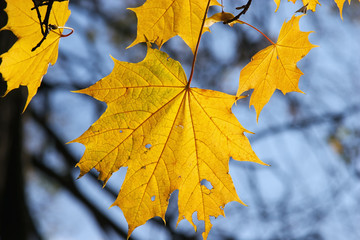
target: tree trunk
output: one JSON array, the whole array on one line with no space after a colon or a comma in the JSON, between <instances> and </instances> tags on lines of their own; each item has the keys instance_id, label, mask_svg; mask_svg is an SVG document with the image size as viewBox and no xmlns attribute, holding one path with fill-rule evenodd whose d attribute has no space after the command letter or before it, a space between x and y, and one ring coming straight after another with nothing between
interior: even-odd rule
<instances>
[{"instance_id":1,"label":"tree trunk","mask_svg":"<svg viewBox=\"0 0 360 240\"><path fill-rule=\"evenodd\" d=\"M31 239L38 238L36 231L31 219L25 196L24 165L22 139L22 112L25 101L24 87L13 91L3 98L0 97L0 240L15 239ZM9 49L16 40L16 38L10 31L0 31L0 52L1 54ZM7 16L3 10L7 4L2 0L0 2L0 28L6 24L7 20ZM1 76L0 85L0 94L2 96L6 89L6 84Z\"/></svg>"}]
</instances>

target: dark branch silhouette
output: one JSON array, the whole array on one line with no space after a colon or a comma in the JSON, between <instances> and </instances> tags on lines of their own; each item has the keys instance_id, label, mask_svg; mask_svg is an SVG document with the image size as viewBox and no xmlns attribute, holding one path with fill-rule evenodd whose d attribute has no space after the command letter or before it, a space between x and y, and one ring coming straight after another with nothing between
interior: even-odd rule
<instances>
[{"instance_id":1,"label":"dark branch silhouette","mask_svg":"<svg viewBox=\"0 0 360 240\"><path fill-rule=\"evenodd\" d=\"M252 2L252 0L248 0L248 2L246 4L236 8L237 10L241 10L242 8L242 11L237 15L233 18L229 20L223 22L224 24L228 24L239 19L241 16L242 15L246 14L246 13L248 10Z\"/></svg>"},{"instance_id":2,"label":"dark branch silhouette","mask_svg":"<svg viewBox=\"0 0 360 240\"><path fill-rule=\"evenodd\" d=\"M34 4L34 7L30 10L36 10L40 26L42 35L43 35L42 39L39 42L31 51L35 51L37 48L41 46L41 45L45 40L47 36L52 29L51 24L49 24L49 21L50 15L54 2L59 2L68 1L66 0L32 0ZM43 7L41 6L47 6L46 13L43 19L42 18L39 8L39 7Z\"/></svg>"}]
</instances>

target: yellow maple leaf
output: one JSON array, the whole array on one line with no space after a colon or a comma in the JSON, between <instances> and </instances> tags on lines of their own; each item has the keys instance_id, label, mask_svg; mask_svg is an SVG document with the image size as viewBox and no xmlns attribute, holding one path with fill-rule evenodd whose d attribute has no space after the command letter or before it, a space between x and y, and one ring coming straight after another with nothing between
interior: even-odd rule
<instances>
[{"instance_id":1,"label":"yellow maple leaf","mask_svg":"<svg viewBox=\"0 0 360 240\"><path fill-rule=\"evenodd\" d=\"M307 10L310 10L314 12L316 11L316 7L317 5L321 5L318 0L302 0L304 6L307 6ZM274 0L275 4L276 2L277 7L275 11L275 13L278 9L280 5L281 0ZM297 1L295 0L288 0L288 2L290 1L294 3Z\"/></svg>"},{"instance_id":2,"label":"yellow maple leaf","mask_svg":"<svg viewBox=\"0 0 360 240\"><path fill-rule=\"evenodd\" d=\"M247 138L244 134L245 130L230 111L236 97L220 92L189 87L185 74L179 62L172 59L165 53L149 47L147 55L143 61L135 64L114 60L115 66L111 74L87 89L78 91L107 103L107 110L83 135L71 142L80 142L86 146L85 153L77 165L80 169L80 177L94 168L99 172L99 179L106 183L110 176L121 167L128 167L125 179L114 205L120 206L129 225L129 236L135 228L143 224L152 217L159 216L164 220L170 194L178 188L179 221L185 218L196 227L192 221L192 215L196 210L198 219L205 221L204 240L211 228L210 216L224 215L223 207L230 201L243 202L238 198L229 173L228 161L230 157L240 161L250 161L263 164L254 153ZM211 183L212 188L203 183L205 180Z\"/></svg>"},{"instance_id":3,"label":"yellow maple leaf","mask_svg":"<svg viewBox=\"0 0 360 240\"><path fill-rule=\"evenodd\" d=\"M141 42L150 42L155 43L160 47L171 38L177 35L181 37L194 53L199 34L201 29L202 23L207 6L209 0L147 0L143 5L137 8L130 8L130 10L134 11L138 19L137 36L134 42L128 47L131 47ZM211 0L210 5L219 5L216 0Z\"/></svg>"},{"instance_id":4,"label":"yellow maple leaf","mask_svg":"<svg viewBox=\"0 0 360 240\"><path fill-rule=\"evenodd\" d=\"M5 95L12 90L21 86L27 86L28 91L28 95L25 107L26 108L36 92L41 83L44 74L46 74L49 63L55 64L58 54L58 45L62 30L58 29L50 31L45 40L35 51L31 51L43 37L40 27L38 16L35 9L31 10L34 6L32 1L8 0L6 9L5 10L8 15L8 24L2 29L12 31L18 39L8 52L1 55L2 61L0 68L0 72L7 83L7 90ZM59 2L55 1L53 5L49 20L49 23L58 26L64 26L70 14L68 7L68 1ZM46 6L39 7L41 16L46 16Z\"/></svg>"},{"instance_id":5,"label":"yellow maple leaf","mask_svg":"<svg viewBox=\"0 0 360 240\"><path fill-rule=\"evenodd\" d=\"M297 85L302 74L301 70L297 66L297 62L303 58L312 48L317 47L309 42L308 37L311 32L301 32L299 26L299 21L302 16L293 16L288 22L284 22L279 35L277 43L274 43L270 46L262 50L252 57L251 62L243 68L240 74L239 87L237 94L238 97L247 90L254 89L249 104L254 106L257 114L257 120L262 109L267 103L276 89L281 90L285 94L289 92L302 92Z\"/></svg>"}]
</instances>

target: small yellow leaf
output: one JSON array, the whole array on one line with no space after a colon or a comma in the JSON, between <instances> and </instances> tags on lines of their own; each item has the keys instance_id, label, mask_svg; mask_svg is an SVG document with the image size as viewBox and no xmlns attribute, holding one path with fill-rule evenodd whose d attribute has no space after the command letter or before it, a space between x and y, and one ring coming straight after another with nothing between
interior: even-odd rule
<instances>
[{"instance_id":1,"label":"small yellow leaf","mask_svg":"<svg viewBox=\"0 0 360 240\"><path fill-rule=\"evenodd\" d=\"M208 1L206 0L147 0L143 5L137 8L131 8L130 10L134 11L138 19L137 37L133 43L128 47L131 47L141 42L149 42L157 44L160 47L171 38L177 35L181 37L194 53L201 28ZM216 0L211 0L210 5L219 5Z\"/></svg>"},{"instance_id":2,"label":"small yellow leaf","mask_svg":"<svg viewBox=\"0 0 360 240\"><path fill-rule=\"evenodd\" d=\"M206 19L204 26L205 31L207 31L209 27L218 22L226 22L234 18L235 17L232 13L224 12L219 12L221 13L217 13ZM232 26L236 23L238 23L242 24L242 21L236 20L228 24L231 26Z\"/></svg>"},{"instance_id":3,"label":"small yellow leaf","mask_svg":"<svg viewBox=\"0 0 360 240\"><path fill-rule=\"evenodd\" d=\"M313 48L317 46L310 43L308 37L311 32L301 32L299 26L299 21L302 16L293 16L289 21L284 23L281 29L277 43L266 48L254 55L250 63L243 68L240 74L239 87L237 94L238 97L244 92L254 88L250 101L250 106L253 105L257 113L257 120L262 109L267 103L276 89L281 90L285 94L292 91L303 93L298 87L298 83L301 76L303 74L296 64L300 60Z\"/></svg>"},{"instance_id":4,"label":"small yellow leaf","mask_svg":"<svg viewBox=\"0 0 360 240\"><path fill-rule=\"evenodd\" d=\"M28 90L28 97L26 102L25 109L35 94L41 83L44 74L46 74L49 63L55 64L58 54L58 45L61 33L61 29L51 30L46 39L39 48L32 52L32 50L43 37L40 28L39 20L35 9L31 10L34 6L33 2L29 0L25 1L13 0L8 0L6 9L5 10L8 15L8 24L2 29L11 30L18 39L8 52L1 55L2 61L0 68L0 72L7 83L7 90L5 95L12 90L21 86L27 86ZM63 27L70 14L68 7L68 1L59 2L55 1L53 5L49 20L49 24ZM42 17L46 16L46 10L47 6L41 6L39 9Z\"/></svg>"},{"instance_id":5,"label":"small yellow leaf","mask_svg":"<svg viewBox=\"0 0 360 240\"><path fill-rule=\"evenodd\" d=\"M205 221L204 240L211 228L210 216L224 215L223 207L230 201L241 202L236 193L229 171L228 161L230 157L240 161L250 161L263 164L254 153L247 138L244 134L245 130L230 111L236 96L214 91L188 87L185 74L180 64L161 51L149 48L146 58L141 62L134 64L115 60L115 66L111 74L85 90L78 91L107 103L107 110L83 135L73 141L84 144L86 148L84 155L78 164L82 176L94 168L99 172L99 179L106 182L115 171L122 167L128 167L125 179L114 205L120 206L129 225L129 236L135 228L143 224L152 217L159 216L164 219L170 195L174 190L178 189L179 221L186 219L195 226L192 221L192 215L196 210L198 219ZM204 181L208 182L211 187L207 186Z\"/></svg>"}]
</instances>

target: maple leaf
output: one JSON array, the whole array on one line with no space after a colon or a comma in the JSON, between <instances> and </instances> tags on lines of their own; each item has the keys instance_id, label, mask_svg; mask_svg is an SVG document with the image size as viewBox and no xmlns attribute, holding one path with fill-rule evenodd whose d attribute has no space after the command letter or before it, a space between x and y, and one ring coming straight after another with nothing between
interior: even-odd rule
<instances>
[{"instance_id":1,"label":"maple leaf","mask_svg":"<svg viewBox=\"0 0 360 240\"><path fill-rule=\"evenodd\" d=\"M31 10L34 6L32 1L28 0L26 1L8 0L6 9L5 10L8 15L8 24L2 29L12 31L18 39L9 51L1 55L2 61L0 68L0 72L7 83L7 89L5 95L12 90L21 86L27 86L28 91L28 95L24 110L25 110L31 100L36 93L41 83L43 75L46 74L49 63L55 64L58 54L58 43L63 29L58 29L50 31L45 40L36 50L32 51L35 46L43 37L40 27L38 16L35 9ZM55 1L53 4L49 20L49 23L58 26L64 26L70 14L68 7L68 1L59 2ZM46 15L46 7L43 6L38 8L42 17Z\"/></svg>"},{"instance_id":2,"label":"maple leaf","mask_svg":"<svg viewBox=\"0 0 360 240\"><path fill-rule=\"evenodd\" d=\"M230 111L236 97L220 92L189 87L185 74L179 62L172 59L165 53L148 47L148 53L143 61L135 64L114 60L115 66L110 75L86 89L78 91L107 103L107 110L83 135L71 142L80 142L86 146L85 152L78 165L81 177L93 168L99 171L99 179L106 183L112 174L122 167L128 167L125 179L114 205L121 207L128 224L129 236L135 228L143 224L152 217L159 216L164 219L170 195L174 190L179 189L178 201L179 213L178 222L185 218L196 227L192 220L192 215L195 211L199 220L205 221L204 239L206 239L211 227L210 216L224 215L223 207L230 201L242 202L237 195L229 173L228 161L230 157L240 161L250 161L263 164L254 153L247 138L244 134L245 130ZM209 181L212 187L207 188L203 182Z\"/></svg>"},{"instance_id":3,"label":"maple leaf","mask_svg":"<svg viewBox=\"0 0 360 240\"><path fill-rule=\"evenodd\" d=\"M156 43L161 48L162 45L171 38L177 35L180 36L191 49L194 54L196 45L201 28L204 15L205 14L208 2L207 0L147 0L143 5L137 8L130 8L130 10L134 11L138 19L137 36L134 42L128 47L131 47L141 42L148 42ZM219 5L216 0L211 0L210 5Z\"/></svg>"},{"instance_id":4,"label":"maple leaf","mask_svg":"<svg viewBox=\"0 0 360 240\"><path fill-rule=\"evenodd\" d=\"M297 66L297 62L303 58L312 48L317 47L309 42L308 37L311 32L301 32L299 26L299 21L302 16L293 16L288 22L284 22L279 35L277 43L274 43L253 56L251 62L243 68L240 74L239 87L237 94L238 97L244 92L254 88L249 104L254 106L257 114L257 120L262 109L267 103L276 89L281 90L283 94L294 91L295 92L302 92L297 85L302 74L301 70Z\"/></svg>"},{"instance_id":5,"label":"maple leaf","mask_svg":"<svg viewBox=\"0 0 360 240\"><path fill-rule=\"evenodd\" d=\"M302 0L304 6L306 6L307 10L310 10L314 12L316 11L316 7L317 5L321 5L318 0ZM275 4L276 2L277 7L275 11L275 13L278 9L280 5L280 1L282 0L274 0ZM297 1L295 0L288 0L288 2L290 1L294 3Z\"/></svg>"}]
</instances>

